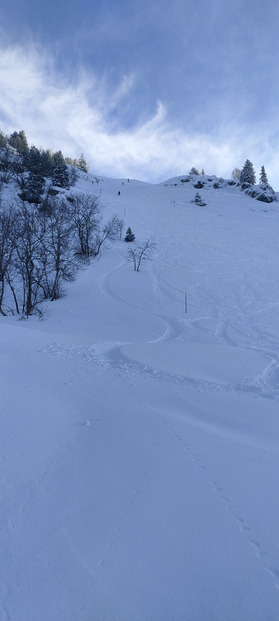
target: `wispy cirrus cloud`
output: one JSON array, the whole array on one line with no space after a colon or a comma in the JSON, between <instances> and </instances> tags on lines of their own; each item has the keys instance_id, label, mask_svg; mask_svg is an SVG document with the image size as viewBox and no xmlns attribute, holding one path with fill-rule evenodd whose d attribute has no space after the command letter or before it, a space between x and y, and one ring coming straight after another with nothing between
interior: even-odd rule
<instances>
[{"instance_id":1,"label":"wispy cirrus cloud","mask_svg":"<svg viewBox=\"0 0 279 621\"><path fill-rule=\"evenodd\" d=\"M169 118L167 107L159 100L152 114L144 118L139 114L138 121L131 126L126 125L123 110L134 104L133 90L138 78L135 74L124 75L117 86L112 88L106 76L97 76L92 72L82 70L74 76L58 74L52 58L32 46L19 47L13 46L1 50L0 65L1 98L0 107L0 127L6 134L23 128L30 143L56 150L61 149L65 155L77 157L82 151L96 173L117 177L134 177L153 182L188 171L193 164L211 174L229 176L233 167L242 165L248 156L258 170L263 163L268 168L270 181L276 186L278 176L274 150L278 146L279 136L270 137L267 131L260 139L244 129L226 125L213 132L193 133Z\"/></svg>"}]
</instances>

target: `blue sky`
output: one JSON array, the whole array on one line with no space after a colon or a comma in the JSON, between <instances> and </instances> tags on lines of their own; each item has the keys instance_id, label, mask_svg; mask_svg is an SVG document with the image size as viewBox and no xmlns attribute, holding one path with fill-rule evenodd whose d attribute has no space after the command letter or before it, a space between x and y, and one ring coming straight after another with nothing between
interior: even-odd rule
<instances>
[{"instance_id":1,"label":"blue sky","mask_svg":"<svg viewBox=\"0 0 279 621\"><path fill-rule=\"evenodd\" d=\"M278 44L279 0L175 0L117 0L49 0L43 4L36 0L0 0L0 127L6 134L23 128L30 143L46 148L61 149L65 155L77 157L83 152L94 173L119 177L133 177L154 182L187 172L193 165L210 173L229 177L234 167L242 167L247 158L253 162L257 174L264 163L271 184L279 190L279 169L277 159L279 140L279 85L278 72L279 48Z\"/></svg>"}]
</instances>

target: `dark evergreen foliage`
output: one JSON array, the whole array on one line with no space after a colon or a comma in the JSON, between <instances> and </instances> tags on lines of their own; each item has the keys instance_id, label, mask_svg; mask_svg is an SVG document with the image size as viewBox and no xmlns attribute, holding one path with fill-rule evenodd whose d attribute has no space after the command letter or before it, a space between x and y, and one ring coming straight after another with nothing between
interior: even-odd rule
<instances>
[{"instance_id":1,"label":"dark evergreen foliage","mask_svg":"<svg viewBox=\"0 0 279 621\"><path fill-rule=\"evenodd\" d=\"M9 138L8 143L9 141L9 145L13 147L18 153L27 153L29 150L29 148L26 136L24 131L22 130L19 132L14 131Z\"/></svg>"},{"instance_id":2,"label":"dark evergreen foliage","mask_svg":"<svg viewBox=\"0 0 279 621\"><path fill-rule=\"evenodd\" d=\"M242 185L245 184L250 184L254 185L256 182L256 177L252 162L247 159L241 171L239 178L239 180Z\"/></svg>"},{"instance_id":3,"label":"dark evergreen foliage","mask_svg":"<svg viewBox=\"0 0 279 621\"><path fill-rule=\"evenodd\" d=\"M0 129L0 149L5 147L7 143L7 139L3 132Z\"/></svg>"},{"instance_id":4,"label":"dark evergreen foliage","mask_svg":"<svg viewBox=\"0 0 279 621\"><path fill-rule=\"evenodd\" d=\"M66 162L61 151L59 151L52 156L52 163L51 178L54 185L60 187L65 188L69 187L69 176Z\"/></svg>"},{"instance_id":5,"label":"dark evergreen foliage","mask_svg":"<svg viewBox=\"0 0 279 621\"><path fill-rule=\"evenodd\" d=\"M3 183L9 183L12 177L13 169L13 161L11 153L8 147L7 146L0 150L0 178Z\"/></svg>"},{"instance_id":6,"label":"dark evergreen foliage","mask_svg":"<svg viewBox=\"0 0 279 621\"><path fill-rule=\"evenodd\" d=\"M203 201L200 194L197 191L194 199L194 203L199 206L206 206L206 203L204 202Z\"/></svg>"},{"instance_id":7,"label":"dark evergreen foliage","mask_svg":"<svg viewBox=\"0 0 279 621\"><path fill-rule=\"evenodd\" d=\"M203 188L205 184L203 182L199 181L195 184L194 183L194 188L198 189L202 189Z\"/></svg>"},{"instance_id":8,"label":"dark evergreen foliage","mask_svg":"<svg viewBox=\"0 0 279 621\"><path fill-rule=\"evenodd\" d=\"M49 150L38 149L35 145L29 146L24 131L14 132L8 138L0 130L0 175L2 180L7 183L13 178L18 184L21 191L25 192L23 200L28 200L36 203L41 193L41 189L44 185L46 179L51 179L53 184L62 188L67 188L75 183L75 174L69 174L67 163L61 151L53 153ZM81 166L88 171L89 167L82 155L76 162Z\"/></svg>"},{"instance_id":9,"label":"dark evergreen foliage","mask_svg":"<svg viewBox=\"0 0 279 621\"><path fill-rule=\"evenodd\" d=\"M29 172L27 176L25 177L21 194L19 195L22 200L30 203L37 204L41 203L45 187L45 180L42 175L33 173L34 172Z\"/></svg>"},{"instance_id":10,"label":"dark evergreen foliage","mask_svg":"<svg viewBox=\"0 0 279 621\"><path fill-rule=\"evenodd\" d=\"M126 235L124 239L125 242L133 242L135 240L135 236L132 232L131 228L129 226L126 232Z\"/></svg>"},{"instance_id":11,"label":"dark evergreen foliage","mask_svg":"<svg viewBox=\"0 0 279 621\"><path fill-rule=\"evenodd\" d=\"M260 184L264 185L268 185L268 178L266 173L265 168L264 166L261 167L260 178Z\"/></svg>"}]
</instances>

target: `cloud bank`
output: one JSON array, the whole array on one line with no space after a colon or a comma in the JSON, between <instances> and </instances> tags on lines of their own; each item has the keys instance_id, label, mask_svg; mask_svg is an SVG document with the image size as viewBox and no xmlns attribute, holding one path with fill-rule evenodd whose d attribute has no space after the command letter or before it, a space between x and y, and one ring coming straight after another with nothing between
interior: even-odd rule
<instances>
[{"instance_id":1,"label":"cloud bank","mask_svg":"<svg viewBox=\"0 0 279 621\"><path fill-rule=\"evenodd\" d=\"M32 47L21 48L13 46L0 50L0 82L1 86L0 127L5 134L23 129L26 133L29 143L55 150L61 149L66 156L78 157L82 152L90 164L92 172L115 177L133 177L152 182L160 181L172 176L186 173L193 166L204 168L207 173L219 176L229 177L233 168L242 166L247 158L251 159L257 172L265 165L271 183L278 189L279 183L275 153L278 146L279 136L270 136L266 130L259 136L242 127L234 127L232 123L212 129L208 118L208 132L194 133L170 117L164 102L158 101L156 108L148 118L139 118L132 127L125 123L125 111L134 104L133 89L138 79L135 74L125 75L117 86L111 87L105 75L100 78L88 71L81 71L73 76L59 74L51 57Z\"/></svg>"}]
</instances>

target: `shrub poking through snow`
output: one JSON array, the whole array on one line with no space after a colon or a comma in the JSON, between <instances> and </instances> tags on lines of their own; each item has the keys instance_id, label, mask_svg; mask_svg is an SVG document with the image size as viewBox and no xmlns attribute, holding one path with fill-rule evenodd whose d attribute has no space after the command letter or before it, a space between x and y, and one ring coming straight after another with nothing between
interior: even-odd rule
<instances>
[{"instance_id":1,"label":"shrub poking through snow","mask_svg":"<svg viewBox=\"0 0 279 621\"><path fill-rule=\"evenodd\" d=\"M197 168L193 166L191 169L189 174L192 175L200 176L198 175L200 174Z\"/></svg>"},{"instance_id":2,"label":"shrub poking through snow","mask_svg":"<svg viewBox=\"0 0 279 621\"><path fill-rule=\"evenodd\" d=\"M202 206L206 206L206 203L204 202L203 201L200 194L198 193L200 192L196 192L196 194L194 200L191 202L193 202L197 205Z\"/></svg>"}]
</instances>

